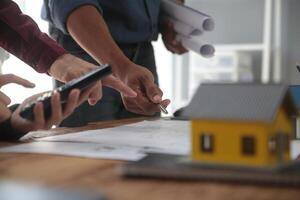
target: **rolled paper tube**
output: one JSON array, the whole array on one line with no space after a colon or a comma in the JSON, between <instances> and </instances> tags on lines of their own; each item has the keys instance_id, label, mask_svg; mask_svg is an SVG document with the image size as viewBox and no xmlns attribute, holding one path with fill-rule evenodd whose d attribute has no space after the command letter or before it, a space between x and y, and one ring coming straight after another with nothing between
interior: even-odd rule
<instances>
[{"instance_id":1,"label":"rolled paper tube","mask_svg":"<svg viewBox=\"0 0 300 200\"><path fill-rule=\"evenodd\" d=\"M206 14L179 3L178 3L173 0L162 0L162 10L164 14L193 27L197 29L202 32L207 31L212 31L214 28L214 21L210 16Z\"/></svg>"},{"instance_id":2,"label":"rolled paper tube","mask_svg":"<svg viewBox=\"0 0 300 200\"><path fill-rule=\"evenodd\" d=\"M177 35L177 40L180 41L185 48L195 52L199 54L204 57L208 58L213 56L215 51L215 49L212 45L208 44L204 44L198 41L194 40L193 40L190 38L184 37L186 36L179 35L178 37Z\"/></svg>"},{"instance_id":3,"label":"rolled paper tube","mask_svg":"<svg viewBox=\"0 0 300 200\"><path fill-rule=\"evenodd\" d=\"M199 36L203 33L201 31L189 25L179 21L175 19L173 19L169 17L165 17L165 19L170 21L173 24L175 32L188 37L193 36Z\"/></svg>"}]
</instances>

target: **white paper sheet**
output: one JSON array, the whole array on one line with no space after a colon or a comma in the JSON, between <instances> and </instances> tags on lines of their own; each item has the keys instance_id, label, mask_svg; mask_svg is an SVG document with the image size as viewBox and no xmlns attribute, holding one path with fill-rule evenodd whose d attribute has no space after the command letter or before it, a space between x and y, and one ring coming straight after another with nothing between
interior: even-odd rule
<instances>
[{"instance_id":1,"label":"white paper sheet","mask_svg":"<svg viewBox=\"0 0 300 200\"><path fill-rule=\"evenodd\" d=\"M180 154L185 155L189 153L190 142L189 137L189 121L161 120L157 120L155 121L144 121L139 123L131 124L113 128L93 130L80 132L37 139L39 141L79 142L84 143L93 143L107 145L117 146L130 148L131 147L135 149L138 148L142 152L152 152L176 154Z\"/></svg>"},{"instance_id":2,"label":"white paper sheet","mask_svg":"<svg viewBox=\"0 0 300 200\"><path fill-rule=\"evenodd\" d=\"M189 121L161 120L155 121L147 121L113 128L93 130L42 138L37 139L37 141L32 143L17 145L0 149L0 152L39 153L55 154L60 155L86 157L134 161L143 157L146 153L151 152L188 155L190 150ZM37 134L41 134L38 131Z\"/></svg>"},{"instance_id":3,"label":"white paper sheet","mask_svg":"<svg viewBox=\"0 0 300 200\"><path fill-rule=\"evenodd\" d=\"M68 156L83 157L91 158L108 159L119 160L132 161L136 161L142 158L147 154L143 153L139 153L138 149L122 147L114 147L111 145L105 146L107 145L92 143L88 143L66 142L34 142L30 143L26 143L18 145L2 148L0 149L0 153L30 153L47 154Z\"/></svg>"},{"instance_id":4,"label":"white paper sheet","mask_svg":"<svg viewBox=\"0 0 300 200\"><path fill-rule=\"evenodd\" d=\"M212 31L214 28L214 22L212 18L208 15L196 10L184 5L179 4L172 0L162 0L162 9L164 14L193 27L201 31L201 32L206 31Z\"/></svg>"}]
</instances>

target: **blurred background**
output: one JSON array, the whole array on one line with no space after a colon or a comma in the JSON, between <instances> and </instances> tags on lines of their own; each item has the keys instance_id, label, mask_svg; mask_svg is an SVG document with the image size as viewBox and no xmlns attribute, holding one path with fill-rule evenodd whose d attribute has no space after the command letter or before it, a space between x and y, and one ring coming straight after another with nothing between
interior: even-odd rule
<instances>
[{"instance_id":1,"label":"blurred background","mask_svg":"<svg viewBox=\"0 0 300 200\"><path fill-rule=\"evenodd\" d=\"M156 59L159 75L160 85L166 97L172 100L169 110L172 114L177 109L187 104L200 83L207 82L261 82L266 83L270 82L290 84L300 84L300 74L296 69L297 61L300 61L300 11L300 0L225 0L185 0L187 5L211 15L215 19L216 27L214 31L203 35L202 40L214 45L216 49L216 53L214 57L209 59L203 58L192 52L179 56L174 55L167 51L162 43L161 39L154 43L156 54ZM11 85L3 87L3 91L11 97L13 103L20 102L27 97L35 93L41 92L52 88L52 79L46 75L38 74L24 63L13 56L6 53L0 49L1 62L6 59L1 69L2 73L13 73L28 79L36 84L36 89L26 89L19 86ZM42 0L29 1L27 0L15 0L19 5L24 13L32 17L38 24L42 31L47 32L48 27L47 23L40 18L40 13L42 4Z\"/></svg>"}]
</instances>

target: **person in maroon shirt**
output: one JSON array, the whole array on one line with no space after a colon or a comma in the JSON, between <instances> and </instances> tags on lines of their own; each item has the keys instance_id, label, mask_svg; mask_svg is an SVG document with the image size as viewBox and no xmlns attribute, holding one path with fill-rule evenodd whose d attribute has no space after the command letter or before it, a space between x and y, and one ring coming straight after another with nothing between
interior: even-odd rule
<instances>
[{"instance_id":1,"label":"person in maroon shirt","mask_svg":"<svg viewBox=\"0 0 300 200\"><path fill-rule=\"evenodd\" d=\"M16 3L10 0L0 0L0 46L16 56L32 67L38 72L43 73L47 73L54 78L63 82L67 82L82 75L95 68L96 66L67 53L67 52L46 34L41 32L35 22L28 16L23 14ZM71 92L70 97L77 99L69 100L72 105L68 111L67 109L67 114L86 99L88 99L90 105L94 105L102 97L102 85L114 88L122 93L126 96L131 97L135 97L136 93L118 79L112 75L98 82L86 92L80 95L80 91L75 91ZM0 122L9 118L16 119L15 115L8 110L5 110L9 101L4 93L0 93ZM39 118L40 120L44 120L44 123L39 124L37 127L35 123L26 124L26 131L34 130L44 128L50 128L52 124L57 124L67 115L60 115L62 116L47 122L43 119ZM2 74L0 78L0 87L6 83L19 81L19 77L9 75L4 78ZM57 104L59 99L59 94L55 94L53 98L53 103ZM36 108L37 112L43 118L41 114L41 108ZM60 106L56 113L62 113ZM25 81L17 82L23 86ZM17 119L18 123L23 120ZM29 86L26 82L24 86ZM18 127L22 127L19 123ZM29 123L25 121L22 123ZM36 107L39 107L38 103Z\"/></svg>"}]
</instances>

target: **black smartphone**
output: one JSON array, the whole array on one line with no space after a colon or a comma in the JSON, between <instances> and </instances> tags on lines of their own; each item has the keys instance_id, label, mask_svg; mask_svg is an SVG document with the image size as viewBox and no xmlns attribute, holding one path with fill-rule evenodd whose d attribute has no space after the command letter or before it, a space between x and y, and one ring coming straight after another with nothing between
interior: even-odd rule
<instances>
[{"instance_id":1,"label":"black smartphone","mask_svg":"<svg viewBox=\"0 0 300 200\"><path fill-rule=\"evenodd\" d=\"M79 89L82 91L93 84L95 82L111 74L112 74L112 70L110 66L111 65L106 64L100 66L94 70L91 71L86 74L63 85L55 89L54 90L54 91L58 91L60 94L60 100L63 107L66 104L69 94L72 89ZM34 120L34 116L33 109L36 103L38 102L42 102L43 104L44 110L44 114L46 119L50 117L51 115L51 97L53 93L53 91L48 91L50 92L45 93L39 97L34 101L28 104L21 110L20 115L22 117L29 120Z\"/></svg>"}]
</instances>

